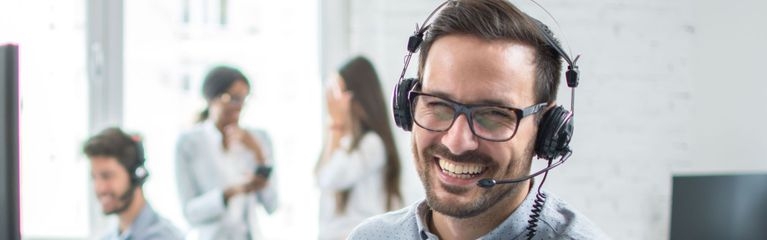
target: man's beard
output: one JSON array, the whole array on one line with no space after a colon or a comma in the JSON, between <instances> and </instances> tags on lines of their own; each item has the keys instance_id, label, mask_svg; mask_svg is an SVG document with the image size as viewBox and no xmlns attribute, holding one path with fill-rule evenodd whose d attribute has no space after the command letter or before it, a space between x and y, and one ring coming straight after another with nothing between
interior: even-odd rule
<instances>
[{"instance_id":1,"label":"man's beard","mask_svg":"<svg viewBox=\"0 0 767 240\"><path fill-rule=\"evenodd\" d=\"M107 215L112 214L119 214L123 212L128 209L131 205L133 201L135 193L135 188L132 184L126 192L125 192L117 197L118 203L118 207L112 210L104 210L103 214ZM121 203L123 205L119 205Z\"/></svg>"},{"instance_id":2,"label":"man's beard","mask_svg":"<svg viewBox=\"0 0 767 240\"><path fill-rule=\"evenodd\" d=\"M487 164L490 168L494 162L490 156L475 150L466 152L460 155L453 155L443 144L435 144L425 148L421 154L418 154L417 146L413 142L412 147L413 154L416 160L416 164L420 165L418 172L426 192L426 197L427 203L433 210L448 216L459 218L467 218L476 216L486 211L508 197L511 197L513 192L518 191L521 183L506 184L498 185L488 189L482 189L482 194L467 204L461 205L450 203L449 199L438 199L435 189L440 188L450 194L460 194L467 193L473 189L442 184L438 183L441 186L432 186L432 180L437 178L432 173L435 162L431 159L421 159L421 157L432 156L440 156L444 158L459 162L473 162ZM504 176L513 171L524 172L519 170L529 170L531 162L524 159L532 159L532 145L526 148L522 158L518 159L510 158L509 165L505 170ZM523 162L519 165L513 165L519 161Z\"/></svg>"}]
</instances>

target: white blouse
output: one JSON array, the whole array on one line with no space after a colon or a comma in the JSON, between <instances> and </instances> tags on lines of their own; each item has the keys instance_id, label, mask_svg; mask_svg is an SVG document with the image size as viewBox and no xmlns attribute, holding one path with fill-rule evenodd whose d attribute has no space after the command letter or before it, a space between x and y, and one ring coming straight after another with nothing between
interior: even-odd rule
<instances>
[{"instance_id":1,"label":"white blouse","mask_svg":"<svg viewBox=\"0 0 767 240\"><path fill-rule=\"evenodd\" d=\"M346 235L350 233L353 228L363 220L369 217L386 212L386 194L383 180L386 161L386 153L383 141L377 134L371 131L365 134L359 143L358 148L350 152L347 150L352 140L350 136L346 136L341 139L341 147L330 155L331 156L317 173L317 181L321 191L319 229L319 239L346 239ZM341 215L336 213L335 192L351 189L345 213Z\"/></svg>"},{"instance_id":2,"label":"white blouse","mask_svg":"<svg viewBox=\"0 0 767 240\"><path fill-rule=\"evenodd\" d=\"M272 175L266 187L254 193L234 195L230 198L228 204L224 205L223 190L231 185L245 183L257 166L253 153L240 144L233 144L227 152L222 145L222 136L215 126L212 121L207 121L196 126L179 137L176 148L176 177L184 215L190 225L198 231L199 239L263 239L257 221L257 206L263 206L267 213L273 213L277 207L276 176ZM272 164L272 147L270 139L264 131L247 130L260 141L268 164Z\"/></svg>"}]
</instances>

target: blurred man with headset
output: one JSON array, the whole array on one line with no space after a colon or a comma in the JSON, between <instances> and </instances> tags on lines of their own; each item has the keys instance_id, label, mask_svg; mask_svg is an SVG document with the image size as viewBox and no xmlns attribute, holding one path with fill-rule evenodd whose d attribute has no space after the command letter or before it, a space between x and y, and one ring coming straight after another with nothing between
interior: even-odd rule
<instances>
[{"instance_id":1,"label":"blurred man with headset","mask_svg":"<svg viewBox=\"0 0 767 240\"><path fill-rule=\"evenodd\" d=\"M91 174L97 198L104 214L116 214L118 218L118 225L110 228L102 238L111 240L144 239L183 239L181 232L168 221L157 214L147 202L143 194L142 185L148 176L148 173L144 167L145 160L142 144L138 137L128 135L118 128L107 128L91 138L84 144L83 151L90 160Z\"/></svg>"}]
</instances>

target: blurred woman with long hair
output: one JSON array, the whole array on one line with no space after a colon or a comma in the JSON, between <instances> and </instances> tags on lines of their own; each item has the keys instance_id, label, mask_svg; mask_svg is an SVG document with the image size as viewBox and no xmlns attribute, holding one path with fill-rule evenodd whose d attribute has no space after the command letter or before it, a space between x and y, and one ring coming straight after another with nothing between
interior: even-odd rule
<instances>
[{"instance_id":1,"label":"blurred woman with long hair","mask_svg":"<svg viewBox=\"0 0 767 240\"><path fill-rule=\"evenodd\" d=\"M399 208L403 204L399 185L400 177L400 163L390 124L390 118L376 71L369 59L359 56L351 59L339 68L337 72L328 81L325 94L329 120L324 148L316 165L316 179L321 190L319 232L319 239L345 239L347 234L365 218Z\"/></svg>"}]
</instances>

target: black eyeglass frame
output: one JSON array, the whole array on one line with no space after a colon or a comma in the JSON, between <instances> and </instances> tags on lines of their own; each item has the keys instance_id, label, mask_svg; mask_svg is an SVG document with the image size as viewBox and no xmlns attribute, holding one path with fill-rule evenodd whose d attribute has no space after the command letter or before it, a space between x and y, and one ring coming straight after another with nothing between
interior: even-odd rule
<instances>
[{"instance_id":1,"label":"black eyeglass frame","mask_svg":"<svg viewBox=\"0 0 767 240\"><path fill-rule=\"evenodd\" d=\"M249 95L241 96L237 96L233 94L227 93L223 93L216 98L223 103L228 105L231 106L239 105L240 106L244 105L246 103L250 96Z\"/></svg>"},{"instance_id":2,"label":"black eyeglass frame","mask_svg":"<svg viewBox=\"0 0 767 240\"><path fill-rule=\"evenodd\" d=\"M537 113L544 109L549 104L545 103L540 103L529 106L522 109L500 105L484 104L465 104L431 94L413 90L408 93L408 100L411 104L410 109L413 122L420 127L427 130L435 132L444 132L449 130L455 122L458 116L462 114L466 116L471 131L473 135L481 139L494 142L504 142L512 139L516 135L520 122L523 118ZM483 137L477 134L474 127L473 114L473 110L480 107L494 107L506 109L512 111L517 116L514 131L508 138L502 139L491 139ZM426 127L420 124L416 119L415 108L416 110L416 103L415 98L422 95L432 97L442 100L449 104L454 109L454 115L450 124L444 130L437 130Z\"/></svg>"}]
</instances>

